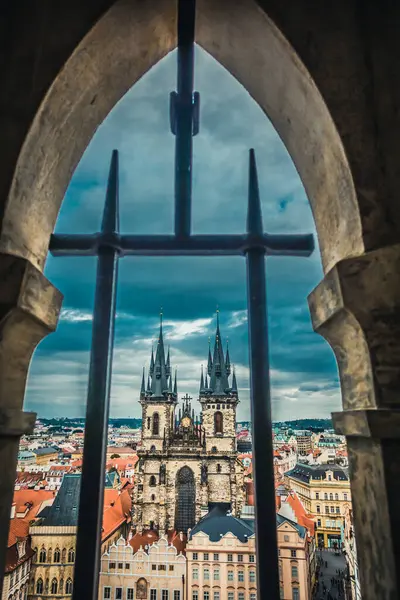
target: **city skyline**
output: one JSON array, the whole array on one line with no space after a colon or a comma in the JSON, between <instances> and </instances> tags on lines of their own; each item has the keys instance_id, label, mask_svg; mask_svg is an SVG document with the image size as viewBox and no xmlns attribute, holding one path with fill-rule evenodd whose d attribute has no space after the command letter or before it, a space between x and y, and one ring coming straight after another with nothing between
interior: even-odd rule
<instances>
[{"instance_id":1,"label":"city skyline","mask_svg":"<svg viewBox=\"0 0 400 600\"><path fill-rule=\"evenodd\" d=\"M220 307L221 331L225 343L228 336L232 361L236 366L240 401L237 420L250 420L249 401L245 267L244 260L232 258L170 259L124 258L120 264L111 407L111 417L140 417L139 392L143 366L148 368L152 343L157 339L159 308L163 306L166 344L171 343L171 365L178 368L178 388L180 397L187 393L195 398L199 388L201 364L206 362L209 337L215 334L215 308ZM265 229L272 233L316 232L304 190L292 161L269 121L243 88L206 53L196 49L196 87L201 95L200 135L194 139L193 228L195 232L241 232L245 229L246 213L248 148L256 148ZM174 138L168 129L168 95L175 87L176 54L172 52L134 86L116 106L94 136L72 178L56 227L57 232L92 232L99 229L111 151L115 146L120 152L121 232L168 233L172 231ZM324 418L340 408L340 391L334 355L326 342L312 331L306 297L322 277L318 248L310 259L271 258L267 260L273 412L274 421L314 416ZM95 274L95 259L48 258L45 274L65 295L58 330L42 342L33 359L27 387L26 407L42 416L83 416L85 411Z\"/></svg>"}]
</instances>

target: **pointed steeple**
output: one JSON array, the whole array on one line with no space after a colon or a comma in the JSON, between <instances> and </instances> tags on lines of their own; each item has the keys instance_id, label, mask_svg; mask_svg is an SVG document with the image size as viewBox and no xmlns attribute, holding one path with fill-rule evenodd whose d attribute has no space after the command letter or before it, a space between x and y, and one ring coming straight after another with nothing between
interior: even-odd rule
<instances>
[{"instance_id":1,"label":"pointed steeple","mask_svg":"<svg viewBox=\"0 0 400 600\"><path fill-rule=\"evenodd\" d=\"M228 342L227 340L227 345L225 363L225 367L227 376L229 376L231 372L231 368L229 352L229 347Z\"/></svg>"},{"instance_id":2,"label":"pointed steeple","mask_svg":"<svg viewBox=\"0 0 400 600\"><path fill-rule=\"evenodd\" d=\"M211 338L209 337L208 359L207 370L208 375L210 376L212 371L212 366L211 347Z\"/></svg>"},{"instance_id":3,"label":"pointed steeple","mask_svg":"<svg viewBox=\"0 0 400 600\"><path fill-rule=\"evenodd\" d=\"M152 346L151 356L150 367L149 373L152 378L154 371L154 350Z\"/></svg>"},{"instance_id":4,"label":"pointed steeple","mask_svg":"<svg viewBox=\"0 0 400 600\"><path fill-rule=\"evenodd\" d=\"M175 373L174 388L173 392L176 397L177 397L178 392L177 389L177 369L175 369Z\"/></svg>"},{"instance_id":5,"label":"pointed steeple","mask_svg":"<svg viewBox=\"0 0 400 600\"><path fill-rule=\"evenodd\" d=\"M168 346L168 350L166 364L166 373L168 377L169 377L171 373L170 362L170 346Z\"/></svg>"},{"instance_id":6,"label":"pointed steeple","mask_svg":"<svg viewBox=\"0 0 400 600\"><path fill-rule=\"evenodd\" d=\"M201 394L204 390L204 380L203 369L203 365L201 365L201 373L200 384L199 393Z\"/></svg>"},{"instance_id":7,"label":"pointed steeple","mask_svg":"<svg viewBox=\"0 0 400 600\"><path fill-rule=\"evenodd\" d=\"M143 366L142 381L141 385L141 389L140 393L142 397L143 396L145 395L145 369Z\"/></svg>"},{"instance_id":8,"label":"pointed steeple","mask_svg":"<svg viewBox=\"0 0 400 600\"><path fill-rule=\"evenodd\" d=\"M233 364L233 368L232 385L232 392L236 394L238 393L237 384L235 369L235 367Z\"/></svg>"},{"instance_id":9,"label":"pointed steeple","mask_svg":"<svg viewBox=\"0 0 400 600\"><path fill-rule=\"evenodd\" d=\"M224 356L221 339L219 319L219 310L217 310L217 322L213 355L211 372L209 373L210 377L209 387L213 395L220 396L226 395L229 388L228 377L226 369Z\"/></svg>"}]
</instances>

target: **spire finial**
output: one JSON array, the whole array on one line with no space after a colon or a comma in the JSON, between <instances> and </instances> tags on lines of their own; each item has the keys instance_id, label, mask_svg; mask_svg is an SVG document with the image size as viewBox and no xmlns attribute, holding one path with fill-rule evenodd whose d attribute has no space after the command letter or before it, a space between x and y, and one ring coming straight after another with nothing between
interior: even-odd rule
<instances>
[{"instance_id":1,"label":"spire finial","mask_svg":"<svg viewBox=\"0 0 400 600\"><path fill-rule=\"evenodd\" d=\"M105 203L101 228L102 233L112 233L119 232L119 184L118 161L118 150L113 150L111 159Z\"/></svg>"},{"instance_id":2,"label":"spire finial","mask_svg":"<svg viewBox=\"0 0 400 600\"><path fill-rule=\"evenodd\" d=\"M142 378L141 387L141 395L145 395L145 367L143 366Z\"/></svg>"}]
</instances>

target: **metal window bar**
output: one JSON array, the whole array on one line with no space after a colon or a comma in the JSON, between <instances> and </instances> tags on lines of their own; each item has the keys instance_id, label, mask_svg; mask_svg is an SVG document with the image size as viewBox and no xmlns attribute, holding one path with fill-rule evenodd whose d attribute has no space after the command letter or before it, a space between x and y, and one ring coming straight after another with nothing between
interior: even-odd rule
<instances>
[{"instance_id":1,"label":"metal window bar","mask_svg":"<svg viewBox=\"0 0 400 600\"><path fill-rule=\"evenodd\" d=\"M314 248L313 235L270 235L263 232L262 218L254 150L250 150L247 232L241 235L191 235L192 137L199 132L199 94L193 91L194 57L195 0L178 0L178 41L177 92L172 92L170 99L170 124L172 133L176 136L175 155L175 235L120 235L118 225L118 152L113 150L101 233L90 235L51 235L50 250L54 256L98 256L98 260L84 445L84 451L79 512L73 600L96 600L98 592L103 504L103 495L108 422L118 258L128 255L155 256L228 256L241 255L246 257L247 275L247 296L250 356L250 388L254 454L254 464L258 595L263 600L279 600L279 571L278 567L269 367L265 256L309 256Z\"/></svg>"}]
</instances>

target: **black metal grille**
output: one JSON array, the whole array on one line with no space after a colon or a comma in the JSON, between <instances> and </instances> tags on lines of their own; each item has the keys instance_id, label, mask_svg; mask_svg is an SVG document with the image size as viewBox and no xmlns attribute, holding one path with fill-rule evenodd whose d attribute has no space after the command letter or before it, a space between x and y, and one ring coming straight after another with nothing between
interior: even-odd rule
<instances>
[{"instance_id":1,"label":"black metal grille","mask_svg":"<svg viewBox=\"0 0 400 600\"><path fill-rule=\"evenodd\" d=\"M176 494L175 517L175 530L178 532L182 532L186 533L188 529L194 527L196 520L195 510L196 492L194 476L193 472L189 467L185 466L178 472L176 480Z\"/></svg>"},{"instance_id":2,"label":"black metal grille","mask_svg":"<svg viewBox=\"0 0 400 600\"><path fill-rule=\"evenodd\" d=\"M239 235L191 235L192 137L199 132L199 94L193 91L195 0L178 0L178 51L177 90L170 95L170 123L172 133L176 136L175 153L175 235L120 235L118 223L118 152L113 151L101 232L91 235L52 235L50 249L54 256L77 256L98 255L98 261L86 419L73 600L97 600L103 503L103 492L108 420L118 258L125 255L158 256L195 256L238 255L245 256L247 265L248 315L250 350L250 382L253 437L257 556L258 568L258 597L264 600L278 600L280 596L276 535L276 520L269 368L265 267L265 255L309 256L314 248L312 235L270 235L263 232L262 219L254 151L250 149L247 233ZM178 511L184 527L189 521L189 510L184 501L186 487L182 487L182 503Z\"/></svg>"}]
</instances>

